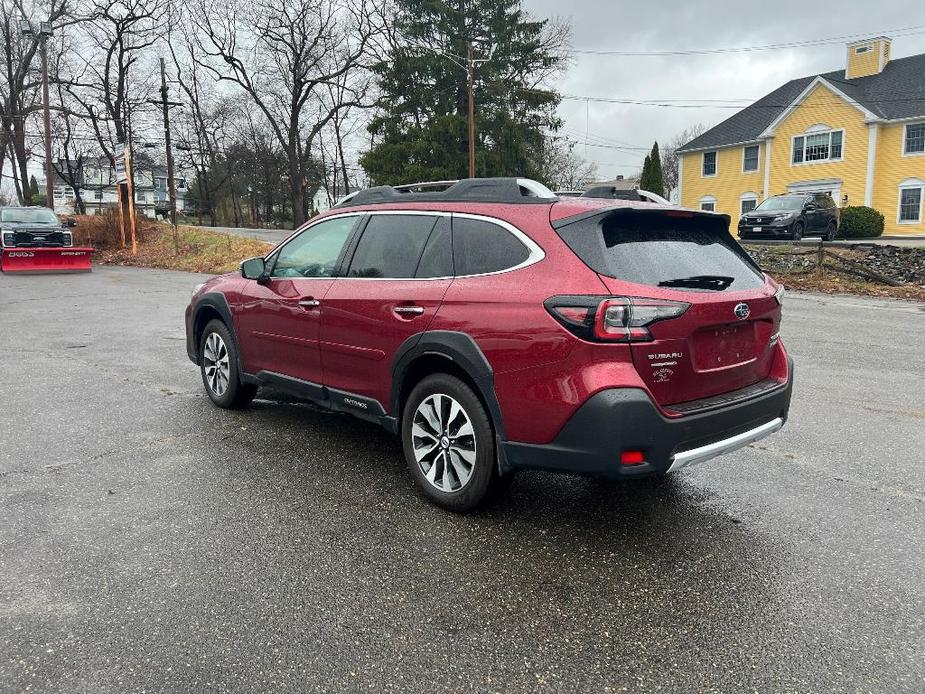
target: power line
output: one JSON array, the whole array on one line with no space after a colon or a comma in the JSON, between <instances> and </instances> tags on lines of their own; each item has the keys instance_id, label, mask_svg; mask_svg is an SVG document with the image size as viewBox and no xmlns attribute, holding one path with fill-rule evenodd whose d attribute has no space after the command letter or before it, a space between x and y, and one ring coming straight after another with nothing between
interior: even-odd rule
<instances>
[{"instance_id":1,"label":"power line","mask_svg":"<svg viewBox=\"0 0 925 694\"><path fill-rule=\"evenodd\" d=\"M909 36L925 34L925 24L917 26L889 29L878 32L865 32L861 34L852 34L799 41L762 45L724 47L701 49L651 51L632 51L584 49L562 49L565 53L610 56L643 57L659 57L703 55L754 52L787 49L812 47L828 45L842 42L849 39L860 39L878 35Z\"/></svg>"}]
</instances>

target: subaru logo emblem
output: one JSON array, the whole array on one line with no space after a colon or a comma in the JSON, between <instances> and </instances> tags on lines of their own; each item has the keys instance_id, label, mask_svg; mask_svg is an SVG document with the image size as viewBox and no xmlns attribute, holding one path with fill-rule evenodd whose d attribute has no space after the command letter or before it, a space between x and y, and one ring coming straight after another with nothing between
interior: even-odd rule
<instances>
[{"instance_id":1,"label":"subaru logo emblem","mask_svg":"<svg viewBox=\"0 0 925 694\"><path fill-rule=\"evenodd\" d=\"M749 306L745 303L740 303L735 306L734 311L735 316L740 319L743 320L747 319L750 314L750 310Z\"/></svg>"}]
</instances>

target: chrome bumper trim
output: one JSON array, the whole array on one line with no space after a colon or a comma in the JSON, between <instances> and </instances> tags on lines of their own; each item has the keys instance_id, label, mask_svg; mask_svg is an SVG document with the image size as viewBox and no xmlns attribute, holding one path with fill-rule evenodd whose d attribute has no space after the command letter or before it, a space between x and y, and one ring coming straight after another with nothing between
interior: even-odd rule
<instances>
[{"instance_id":1,"label":"chrome bumper trim","mask_svg":"<svg viewBox=\"0 0 925 694\"><path fill-rule=\"evenodd\" d=\"M673 472L685 467L701 463L716 457L736 450L761 439L777 431L782 427L784 422L782 418L776 418L760 426L729 438L718 441L696 448L680 452L674 455L668 472Z\"/></svg>"}]
</instances>

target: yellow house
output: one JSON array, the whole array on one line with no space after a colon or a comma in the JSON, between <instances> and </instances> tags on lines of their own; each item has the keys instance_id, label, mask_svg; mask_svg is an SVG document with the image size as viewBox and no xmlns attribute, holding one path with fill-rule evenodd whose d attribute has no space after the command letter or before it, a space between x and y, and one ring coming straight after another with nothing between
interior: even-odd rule
<instances>
[{"instance_id":1,"label":"yellow house","mask_svg":"<svg viewBox=\"0 0 925 694\"><path fill-rule=\"evenodd\" d=\"M845 69L790 81L679 149L679 198L682 206L728 213L736 224L739 216L770 195L792 192L829 192L840 206L865 205L879 210L885 217L885 235L925 235L925 54L890 60L890 38L878 37L848 44Z\"/></svg>"}]
</instances>

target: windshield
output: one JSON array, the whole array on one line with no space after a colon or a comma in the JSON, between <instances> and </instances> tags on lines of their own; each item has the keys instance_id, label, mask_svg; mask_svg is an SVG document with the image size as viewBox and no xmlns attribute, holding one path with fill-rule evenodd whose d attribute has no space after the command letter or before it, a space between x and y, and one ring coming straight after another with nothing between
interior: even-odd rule
<instances>
[{"instance_id":1,"label":"windshield","mask_svg":"<svg viewBox=\"0 0 925 694\"><path fill-rule=\"evenodd\" d=\"M754 211L759 212L790 211L794 211L802 209L804 198L800 196L782 197L769 198L762 202Z\"/></svg>"},{"instance_id":2,"label":"windshield","mask_svg":"<svg viewBox=\"0 0 925 694\"><path fill-rule=\"evenodd\" d=\"M46 208L5 208L0 211L0 222L12 223L39 224L60 224L59 220L51 210Z\"/></svg>"}]
</instances>

